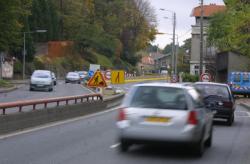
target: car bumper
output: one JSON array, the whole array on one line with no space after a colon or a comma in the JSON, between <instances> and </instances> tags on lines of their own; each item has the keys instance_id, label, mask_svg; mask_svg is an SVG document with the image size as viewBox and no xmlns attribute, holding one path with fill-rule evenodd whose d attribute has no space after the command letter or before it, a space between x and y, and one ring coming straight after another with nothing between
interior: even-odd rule
<instances>
[{"instance_id":1,"label":"car bumper","mask_svg":"<svg viewBox=\"0 0 250 164\"><path fill-rule=\"evenodd\" d=\"M47 90L51 88L52 86L51 85L43 84L30 84L30 88L34 90Z\"/></svg>"},{"instance_id":2,"label":"car bumper","mask_svg":"<svg viewBox=\"0 0 250 164\"><path fill-rule=\"evenodd\" d=\"M66 79L65 82L70 83L79 83L80 81L80 79L75 79L77 80L71 79Z\"/></svg>"},{"instance_id":3,"label":"car bumper","mask_svg":"<svg viewBox=\"0 0 250 164\"><path fill-rule=\"evenodd\" d=\"M216 109L212 110L215 111L214 118L225 118L225 119L229 118L233 115L234 111L233 109L229 109L225 108L226 109Z\"/></svg>"},{"instance_id":4,"label":"car bumper","mask_svg":"<svg viewBox=\"0 0 250 164\"><path fill-rule=\"evenodd\" d=\"M192 125L187 125L184 129L180 130L174 130L169 131L166 129L164 130L163 128L157 129L148 129L136 127L131 127L119 129L119 138L122 139L131 141L136 142L143 142L141 143L148 142L157 142L176 143L197 143L200 139L202 135L202 130Z\"/></svg>"}]
</instances>

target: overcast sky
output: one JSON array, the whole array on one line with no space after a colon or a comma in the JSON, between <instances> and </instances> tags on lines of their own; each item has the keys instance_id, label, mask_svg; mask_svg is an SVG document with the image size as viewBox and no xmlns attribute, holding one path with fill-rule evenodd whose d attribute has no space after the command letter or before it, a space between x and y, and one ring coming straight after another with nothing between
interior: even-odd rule
<instances>
[{"instance_id":1,"label":"overcast sky","mask_svg":"<svg viewBox=\"0 0 250 164\"><path fill-rule=\"evenodd\" d=\"M190 16L191 13L193 8L199 5L200 0L148 0L154 8L156 13L158 22L158 26L157 28L159 32L168 33L168 34L172 34L173 29L172 16L171 12L163 11L159 8L163 8L167 10L171 10L176 12L177 23L176 30L176 34L180 37L178 42L182 45L184 40L191 37L191 27L195 22L195 18ZM168 44L172 42L172 36L170 35L165 34L163 35L158 35L157 34L156 39L153 43L155 45L159 45L159 47L164 48L166 44ZM215 3L220 5L224 5L223 0L204 0L204 4L206 4ZM169 19L164 18L164 17L168 17Z\"/></svg>"}]
</instances>

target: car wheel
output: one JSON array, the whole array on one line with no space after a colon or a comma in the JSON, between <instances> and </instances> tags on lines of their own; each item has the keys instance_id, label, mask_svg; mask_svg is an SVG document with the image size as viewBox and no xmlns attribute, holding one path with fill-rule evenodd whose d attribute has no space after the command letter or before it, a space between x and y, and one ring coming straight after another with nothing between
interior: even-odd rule
<instances>
[{"instance_id":1,"label":"car wheel","mask_svg":"<svg viewBox=\"0 0 250 164\"><path fill-rule=\"evenodd\" d=\"M204 131L203 133L200 141L194 145L194 155L198 157L202 157L202 156L204 152L204 148L205 150L204 145Z\"/></svg>"},{"instance_id":2,"label":"car wheel","mask_svg":"<svg viewBox=\"0 0 250 164\"><path fill-rule=\"evenodd\" d=\"M212 139L213 133L213 129L211 126L209 137L205 142L205 146L207 147L211 147L212 145ZM212 124L212 126L213 126L213 125Z\"/></svg>"},{"instance_id":3,"label":"car wheel","mask_svg":"<svg viewBox=\"0 0 250 164\"><path fill-rule=\"evenodd\" d=\"M31 91L33 91L33 88L28 89Z\"/></svg>"},{"instance_id":4,"label":"car wheel","mask_svg":"<svg viewBox=\"0 0 250 164\"><path fill-rule=\"evenodd\" d=\"M227 119L227 124L228 126L232 126L232 125L234 121L234 114L231 115L233 116L229 116L231 117Z\"/></svg>"},{"instance_id":5,"label":"car wheel","mask_svg":"<svg viewBox=\"0 0 250 164\"><path fill-rule=\"evenodd\" d=\"M57 85L57 82L55 80L54 85Z\"/></svg>"},{"instance_id":6,"label":"car wheel","mask_svg":"<svg viewBox=\"0 0 250 164\"><path fill-rule=\"evenodd\" d=\"M125 140L121 140L119 149L120 149L121 152L127 152L129 148L130 144L126 141Z\"/></svg>"}]
</instances>

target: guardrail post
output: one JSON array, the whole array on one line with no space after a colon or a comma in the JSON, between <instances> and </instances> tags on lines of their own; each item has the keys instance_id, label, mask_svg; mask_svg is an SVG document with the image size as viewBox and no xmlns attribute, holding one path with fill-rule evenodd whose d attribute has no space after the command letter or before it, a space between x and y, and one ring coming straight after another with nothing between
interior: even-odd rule
<instances>
[{"instance_id":1,"label":"guardrail post","mask_svg":"<svg viewBox=\"0 0 250 164\"><path fill-rule=\"evenodd\" d=\"M47 103L44 103L44 108L47 108Z\"/></svg>"},{"instance_id":2,"label":"guardrail post","mask_svg":"<svg viewBox=\"0 0 250 164\"><path fill-rule=\"evenodd\" d=\"M68 100L66 100L66 105L68 105Z\"/></svg>"},{"instance_id":3,"label":"guardrail post","mask_svg":"<svg viewBox=\"0 0 250 164\"><path fill-rule=\"evenodd\" d=\"M77 104L77 97L75 100L75 104Z\"/></svg>"},{"instance_id":4,"label":"guardrail post","mask_svg":"<svg viewBox=\"0 0 250 164\"><path fill-rule=\"evenodd\" d=\"M5 115L5 108L2 109L2 114Z\"/></svg>"},{"instance_id":5,"label":"guardrail post","mask_svg":"<svg viewBox=\"0 0 250 164\"><path fill-rule=\"evenodd\" d=\"M36 106L36 104L33 104L33 110L35 110Z\"/></svg>"},{"instance_id":6,"label":"guardrail post","mask_svg":"<svg viewBox=\"0 0 250 164\"><path fill-rule=\"evenodd\" d=\"M22 106L19 106L19 112L22 112Z\"/></svg>"},{"instance_id":7,"label":"guardrail post","mask_svg":"<svg viewBox=\"0 0 250 164\"><path fill-rule=\"evenodd\" d=\"M81 98L81 102L83 102L83 98Z\"/></svg>"},{"instance_id":8,"label":"guardrail post","mask_svg":"<svg viewBox=\"0 0 250 164\"><path fill-rule=\"evenodd\" d=\"M89 97L87 97L87 103L89 101Z\"/></svg>"},{"instance_id":9,"label":"guardrail post","mask_svg":"<svg viewBox=\"0 0 250 164\"><path fill-rule=\"evenodd\" d=\"M57 106L59 106L59 101L57 101Z\"/></svg>"}]
</instances>

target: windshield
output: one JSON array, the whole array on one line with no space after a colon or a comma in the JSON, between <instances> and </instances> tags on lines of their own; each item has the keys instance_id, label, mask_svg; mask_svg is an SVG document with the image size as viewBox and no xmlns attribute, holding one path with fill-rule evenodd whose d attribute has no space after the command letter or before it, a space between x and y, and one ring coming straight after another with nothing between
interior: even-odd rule
<instances>
[{"instance_id":1,"label":"windshield","mask_svg":"<svg viewBox=\"0 0 250 164\"><path fill-rule=\"evenodd\" d=\"M225 86L217 85L213 85L197 84L199 85L195 85L197 89L201 92L204 97L210 96L213 95L218 96L224 98L229 98L229 92L227 87Z\"/></svg>"},{"instance_id":2,"label":"windshield","mask_svg":"<svg viewBox=\"0 0 250 164\"><path fill-rule=\"evenodd\" d=\"M77 73L68 73L67 77L68 76L73 76L78 77L80 75Z\"/></svg>"},{"instance_id":3,"label":"windshield","mask_svg":"<svg viewBox=\"0 0 250 164\"><path fill-rule=\"evenodd\" d=\"M33 77L40 78L50 78L50 75L42 72L37 72L33 74Z\"/></svg>"},{"instance_id":4,"label":"windshield","mask_svg":"<svg viewBox=\"0 0 250 164\"><path fill-rule=\"evenodd\" d=\"M185 110L186 108L186 97L183 89L166 87L143 86L142 86L137 88L132 97L132 99L130 105L132 107L149 108L168 109L176 109Z\"/></svg>"}]
</instances>

